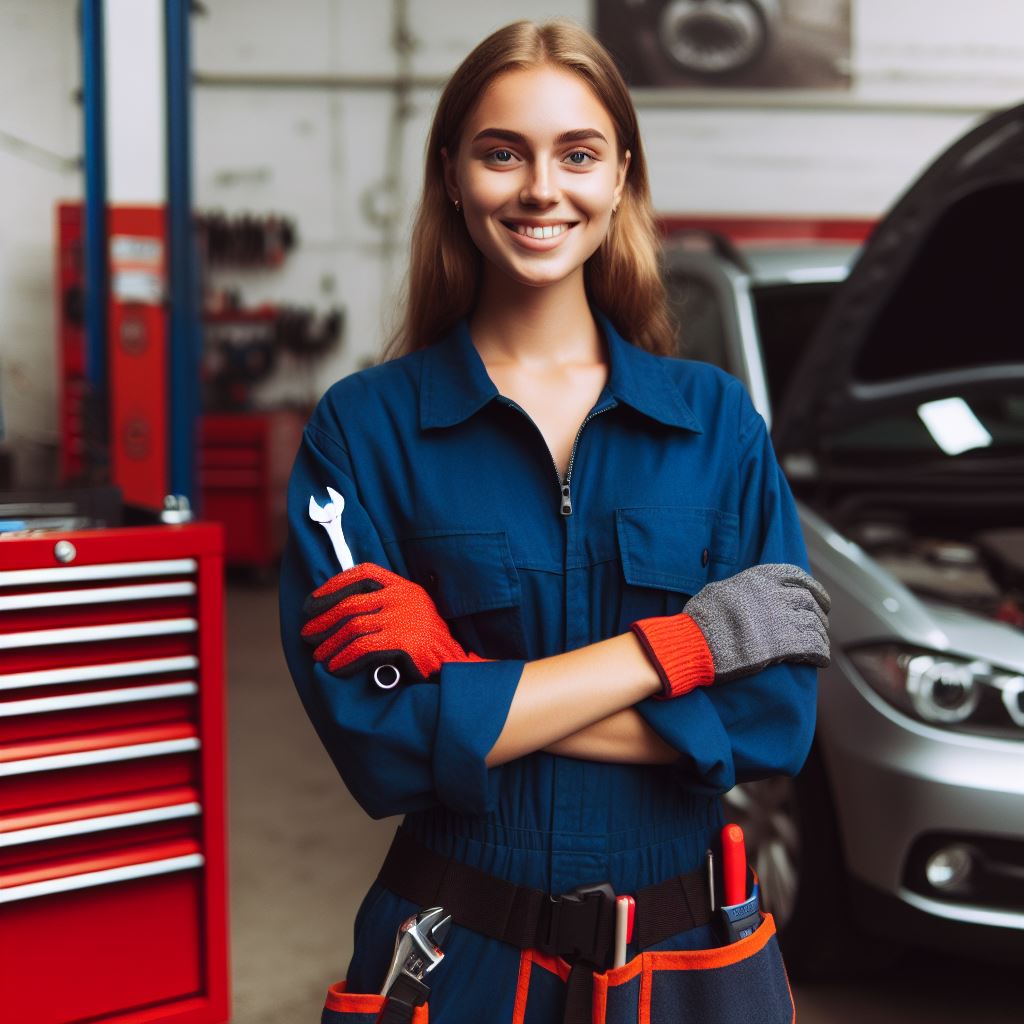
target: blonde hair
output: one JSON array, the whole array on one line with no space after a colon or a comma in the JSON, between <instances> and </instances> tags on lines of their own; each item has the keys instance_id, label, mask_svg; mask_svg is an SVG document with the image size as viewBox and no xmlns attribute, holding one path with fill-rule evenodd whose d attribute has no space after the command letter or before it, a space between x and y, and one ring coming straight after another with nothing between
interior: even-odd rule
<instances>
[{"instance_id":1,"label":"blonde hair","mask_svg":"<svg viewBox=\"0 0 1024 1024\"><path fill-rule=\"evenodd\" d=\"M434 343L473 309L481 277L482 257L445 190L442 147L454 158L469 113L492 79L508 70L554 66L581 76L605 107L614 125L619 160L628 148L632 155L621 199L604 241L583 267L588 299L609 317L623 336L644 349L664 355L675 351L674 325L670 316L660 269L660 242L652 211L648 175L634 107L626 85L610 54L582 27L564 18L539 25L524 19L505 26L482 41L464 60L443 89L429 135L423 192L413 229L403 320L384 348L382 359L391 359Z\"/></svg>"}]
</instances>

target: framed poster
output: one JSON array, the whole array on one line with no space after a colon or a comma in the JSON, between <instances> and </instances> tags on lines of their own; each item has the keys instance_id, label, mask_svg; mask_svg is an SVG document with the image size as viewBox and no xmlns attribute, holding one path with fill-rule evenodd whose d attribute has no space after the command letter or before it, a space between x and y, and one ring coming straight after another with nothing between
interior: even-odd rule
<instances>
[{"instance_id":1,"label":"framed poster","mask_svg":"<svg viewBox=\"0 0 1024 1024\"><path fill-rule=\"evenodd\" d=\"M848 90L851 85L851 0L596 0L596 23L599 39L616 57L631 87L716 90L787 89L812 90Z\"/></svg>"}]
</instances>

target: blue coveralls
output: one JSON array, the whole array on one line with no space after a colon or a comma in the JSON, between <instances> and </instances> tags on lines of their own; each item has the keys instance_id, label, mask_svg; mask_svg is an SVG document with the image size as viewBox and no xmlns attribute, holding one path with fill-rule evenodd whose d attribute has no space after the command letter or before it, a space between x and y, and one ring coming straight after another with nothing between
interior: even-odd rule
<instances>
[{"instance_id":1,"label":"blue coveralls","mask_svg":"<svg viewBox=\"0 0 1024 1024\"><path fill-rule=\"evenodd\" d=\"M619 635L637 618L677 613L705 585L762 562L788 562L809 568L792 494L778 466L764 421L738 379L711 364L651 354L625 341L604 315L594 310L607 347L610 378L578 432L564 483L537 426L491 382L463 320L439 343L337 381L320 401L305 430L289 486L290 535L281 573L281 628L286 657L304 706L344 781L364 810L374 818L404 814L403 828L438 851L517 883L559 894L585 883L608 881L623 894L700 866L723 821L719 797L736 783L799 771L810 748L816 711L816 668L789 662L669 701L644 700L635 707L680 756L671 765L630 765L585 761L539 752L491 769L483 761L503 727L524 663ZM344 495L343 529L356 562L375 562L424 586L461 646L495 662L446 664L429 683L380 690L365 671L343 680L328 673L300 638L303 599L340 569L325 531L307 516L310 496L326 504L328 485ZM520 950L455 925L446 943L447 958L431 976L430 1022L511 1022L523 959ZM387 970L398 924L418 908L374 883L359 908L347 990L377 993ZM515 1017L536 1024L560 1021L561 976L535 966ZM721 943L706 925L652 947L684 951Z\"/></svg>"}]
</instances>

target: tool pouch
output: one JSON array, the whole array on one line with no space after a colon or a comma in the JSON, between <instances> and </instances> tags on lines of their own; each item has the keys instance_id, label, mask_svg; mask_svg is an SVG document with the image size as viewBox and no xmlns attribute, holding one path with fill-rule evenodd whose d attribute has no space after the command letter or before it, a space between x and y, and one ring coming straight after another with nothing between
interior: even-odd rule
<instances>
[{"instance_id":1,"label":"tool pouch","mask_svg":"<svg viewBox=\"0 0 1024 1024\"><path fill-rule=\"evenodd\" d=\"M329 987L322 1014L321 1024L376 1024L386 1001L384 996L377 994L349 993L344 980ZM412 1024L428 1024L428 1007L425 1003L414 1011Z\"/></svg>"},{"instance_id":2,"label":"tool pouch","mask_svg":"<svg viewBox=\"0 0 1024 1024\"><path fill-rule=\"evenodd\" d=\"M716 948L678 951L674 950L642 952L622 966L594 975L593 1024L676 1024L680 1021L731 1021L756 1020L761 1024L790 1024L795 1018L795 1009L771 913L762 913L761 925L751 934L739 941Z\"/></svg>"}]
</instances>

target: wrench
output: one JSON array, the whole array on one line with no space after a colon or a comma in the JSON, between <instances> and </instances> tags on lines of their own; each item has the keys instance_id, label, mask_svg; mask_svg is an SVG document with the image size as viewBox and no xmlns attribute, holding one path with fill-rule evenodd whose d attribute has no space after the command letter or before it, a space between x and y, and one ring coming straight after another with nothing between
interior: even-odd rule
<instances>
[{"instance_id":1,"label":"wrench","mask_svg":"<svg viewBox=\"0 0 1024 1024\"><path fill-rule=\"evenodd\" d=\"M319 505L314 496L310 497L308 513L311 520L322 525L330 540L342 571L352 568L355 563L350 549L345 539L341 523L341 516L345 503L344 497L328 485L327 491L330 501L324 506ZM400 680L400 672L396 666L389 664L382 664L375 668L373 676L376 685L383 689L390 689L397 685ZM392 682L384 682L379 674L382 669L389 669L394 675Z\"/></svg>"}]
</instances>

